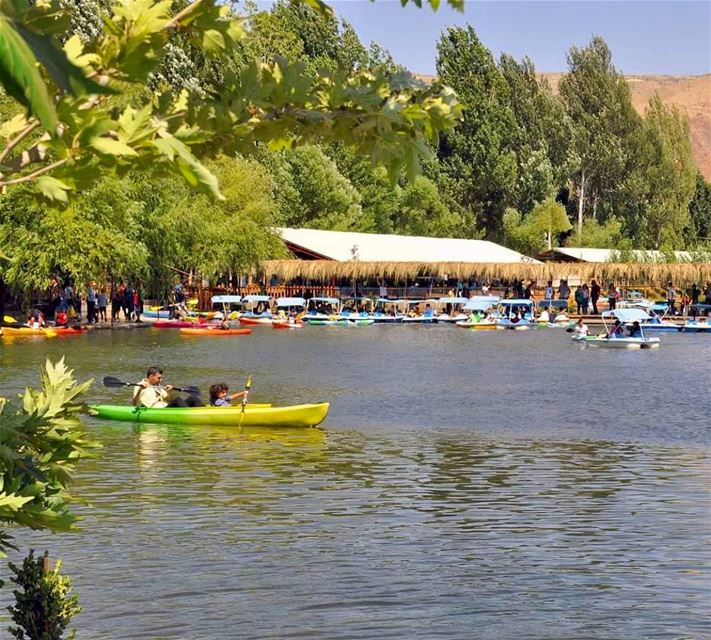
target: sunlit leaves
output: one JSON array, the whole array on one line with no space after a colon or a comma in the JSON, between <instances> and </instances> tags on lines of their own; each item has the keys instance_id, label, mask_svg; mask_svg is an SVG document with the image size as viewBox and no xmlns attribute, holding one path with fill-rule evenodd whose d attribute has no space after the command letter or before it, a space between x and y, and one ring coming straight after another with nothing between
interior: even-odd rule
<instances>
[{"instance_id":1,"label":"sunlit leaves","mask_svg":"<svg viewBox=\"0 0 711 640\"><path fill-rule=\"evenodd\" d=\"M2 398L0 402L0 521L36 529L67 530L73 527L76 517L69 511L70 495L67 489L76 463L91 454L98 445L88 439L76 415L84 408L81 398L92 382L77 384L72 373L61 360L55 364L47 361L42 372L42 388L38 390L28 388L22 396L20 408ZM0 532L0 553L11 546L10 539L4 532Z\"/></svg>"},{"instance_id":2,"label":"sunlit leaves","mask_svg":"<svg viewBox=\"0 0 711 640\"><path fill-rule=\"evenodd\" d=\"M68 202L67 192L69 191L69 186L54 177L45 175L38 178L37 182L37 186L39 190L44 196L50 200L64 203Z\"/></svg>"},{"instance_id":3,"label":"sunlit leaves","mask_svg":"<svg viewBox=\"0 0 711 640\"><path fill-rule=\"evenodd\" d=\"M106 170L122 172L129 166L179 173L190 186L220 198L216 179L199 158L219 151L252 153L263 143L272 149L286 149L309 142L334 139L345 142L386 167L393 181L403 169L414 177L421 158L429 156L428 143L437 143L439 132L453 126L462 115L454 94L446 89L437 94L404 78L368 73L349 76L345 70L325 69L315 75L303 62L280 59L248 66L237 74L232 67L224 70L224 81L212 93L192 89L174 96L162 86L160 94L146 95L129 87L143 82L162 59L176 31L204 57L215 60L229 53L245 35L244 19L234 14L233 9L214 0L194 0L176 8L170 0L116 0L104 21L102 34L94 41L83 43L78 36L70 37L61 50L50 34L21 21L28 17L13 16L18 29L0 12L16 62L13 67L21 98L47 129L42 144L43 153L22 157L21 145L2 170L0 186L37 179L44 171L34 171L33 163L52 162L53 175L70 189L76 189L97 159ZM68 191L45 179L40 192L57 202L63 202ZM23 136L19 118L3 128L12 147L11 135ZM46 83L38 73L37 61L47 76ZM103 97L112 91L120 93L115 99ZM62 13L49 1L54 15ZM327 8L315 2L322 15Z\"/></svg>"}]
</instances>

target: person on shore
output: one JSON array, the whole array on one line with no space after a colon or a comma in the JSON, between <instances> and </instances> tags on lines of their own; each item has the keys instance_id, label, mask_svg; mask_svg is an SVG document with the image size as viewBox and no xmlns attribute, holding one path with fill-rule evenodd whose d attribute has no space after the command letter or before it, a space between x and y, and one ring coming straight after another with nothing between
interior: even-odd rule
<instances>
[{"instance_id":1,"label":"person on shore","mask_svg":"<svg viewBox=\"0 0 711 640\"><path fill-rule=\"evenodd\" d=\"M669 280L667 290L667 300L668 310L669 314L673 316L676 315L676 309L675 300L676 292L674 287L672 281Z\"/></svg>"},{"instance_id":2,"label":"person on shore","mask_svg":"<svg viewBox=\"0 0 711 640\"><path fill-rule=\"evenodd\" d=\"M132 298L132 305L134 317L135 322L142 323L141 316L143 309L143 302L140 290L136 285L133 289Z\"/></svg>"},{"instance_id":3,"label":"person on shore","mask_svg":"<svg viewBox=\"0 0 711 640\"><path fill-rule=\"evenodd\" d=\"M577 287L574 294L574 297L576 305L576 312L579 316L587 312L583 310L583 291L581 287Z\"/></svg>"},{"instance_id":4,"label":"person on shore","mask_svg":"<svg viewBox=\"0 0 711 640\"><path fill-rule=\"evenodd\" d=\"M66 281L65 285L63 289L61 302L60 304L60 308L69 312L70 309L74 309L74 312L75 313L74 304L73 300L74 296L73 288L70 281Z\"/></svg>"},{"instance_id":5,"label":"person on shore","mask_svg":"<svg viewBox=\"0 0 711 640\"><path fill-rule=\"evenodd\" d=\"M554 298L554 289L553 285L552 280L548 280L545 290L544 296L546 300L550 300Z\"/></svg>"},{"instance_id":6,"label":"person on shore","mask_svg":"<svg viewBox=\"0 0 711 640\"><path fill-rule=\"evenodd\" d=\"M107 321L107 298L106 289L102 287L99 292L97 298L98 312L98 316L97 320L105 322Z\"/></svg>"},{"instance_id":7,"label":"person on shore","mask_svg":"<svg viewBox=\"0 0 711 640\"><path fill-rule=\"evenodd\" d=\"M594 315L599 315L597 304L599 298L601 293L601 289L594 278L591 282L590 295L590 299L592 303L592 311Z\"/></svg>"},{"instance_id":8,"label":"person on shore","mask_svg":"<svg viewBox=\"0 0 711 640\"><path fill-rule=\"evenodd\" d=\"M615 283L610 283L608 290L608 302L609 310L613 310L616 309L616 305L618 294L617 289L614 284Z\"/></svg>"},{"instance_id":9,"label":"person on shore","mask_svg":"<svg viewBox=\"0 0 711 640\"><path fill-rule=\"evenodd\" d=\"M210 386L209 392L210 396L210 404L213 406L230 406L230 402L240 397L247 396L248 391L244 390L240 392L229 394L229 387L224 383L218 383Z\"/></svg>"},{"instance_id":10,"label":"person on shore","mask_svg":"<svg viewBox=\"0 0 711 640\"><path fill-rule=\"evenodd\" d=\"M87 323L92 324L97 321L96 312L97 295L94 287L96 281L90 280L87 285L86 293L87 309Z\"/></svg>"},{"instance_id":11,"label":"person on shore","mask_svg":"<svg viewBox=\"0 0 711 640\"><path fill-rule=\"evenodd\" d=\"M132 321L134 308L133 307L133 296L134 292L131 286L127 285L124 291L123 308L126 323Z\"/></svg>"},{"instance_id":12,"label":"person on shore","mask_svg":"<svg viewBox=\"0 0 711 640\"><path fill-rule=\"evenodd\" d=\"M146 376L138 385L134 386L133 401L133 406L142 406L148 408L183 407L196 407L205 405L196 397L191 395L184 399L174 394L172 385L168 385L162 386L163 376L163 369L153 366L148 368Z\"/></svg>"},{"instance_id":13,"label":"person on shore","mask_svg":"<svg viewBox=\"0 0 711 640\"><path fill-rule=\"evenodd\" d=\"M590 292L587 283L583 283L582 288L582 312L584 315L588 315L589 308Z\"/></svg>"},{"instance_id":14,"label":"person on shore","mask_svg":"<svg viewBox=\"0 0 711 640\"><path fill-rule=\"evenodd\" d=\"M690 291L691 297L691 305L698 305L700 296L701 290L697 283L693 283Z\"/></svg>"},{"instance_id":15,"label":"person on shore","mask_svg":"<svg viewBox=\"0 0 711 640\"><path fill-rule=\"evenodd\" d=\"M533 297L533 289L532 282L529 282L526 286L524 290L522 295L523 299L532 299Z\"/></svg>"},{"instance_id":16,"label":"person on shore","mask_svg":"<svg viewBox=\"0 0 711 640\"><path fill-rule=\"evenodd\" d=\"M59 284L57 277L52 277L50 281L50 315L54 316L61 303L62 299L62 288Z\"/></svg>"},{"instance_id":17,"label":"person on shore","mask_svg":"<svg viewBox=\"0 0 711 640\"><path fill-rule=\"evenodd\" d=\"M119 316L123 302L123 293L120 286L113 291L111 299L111 304L112 322L116 322L119 320Z\"/></svg>"},{"instance_id":18,"label":"person on shore","mask_svg":"<svg viewBox=\"0 0 711 640\"><path fill-rule=\"evenodd\" d=\"M568 300L571 291L566 278L560 281L559 290L559 300Z\"/></svg>"}]
</instances>

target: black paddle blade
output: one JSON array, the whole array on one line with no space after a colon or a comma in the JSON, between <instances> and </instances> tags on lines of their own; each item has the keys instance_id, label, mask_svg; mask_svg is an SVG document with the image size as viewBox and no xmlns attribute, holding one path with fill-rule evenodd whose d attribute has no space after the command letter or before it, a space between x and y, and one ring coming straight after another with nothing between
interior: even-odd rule
<instances>
[{"instance_id":1,"label":"black paddle blade","mask_svg":"<svg viewBox=\"0 0 711 640\"><path fill-rule=\"evenodd\" d=\"M112 376L107 376L103 378L103 385L107 387L117 387L132 386L128 383L123 382L117 378Z\"/></svg>"},{"instance_id":2,"label":"black paddle blade","mask_svg":"<svg viewBox=\"0 0 711 640\"><path fill-rule=\"evenodd\" d=\"M190 386L183 390L185 391L185 392L191 395L201 395L201 392L199 388L195 386Z\"/></svg>"}]
</instances>

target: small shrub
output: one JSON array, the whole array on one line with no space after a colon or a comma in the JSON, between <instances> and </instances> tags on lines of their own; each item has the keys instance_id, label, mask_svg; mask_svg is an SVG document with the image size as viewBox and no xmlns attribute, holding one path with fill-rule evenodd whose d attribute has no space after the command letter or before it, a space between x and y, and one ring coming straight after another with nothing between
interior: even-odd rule
<instances>
[{"instance_id":1,"label":"small shrub","mask_svg":"<svg viewBox=\"0 0 711 640\"><path fill-rule=\"evenodd\" d=\"M9 579L19 587L12 592L15 598L15 605L8 608L17 627L8 628L11 635L19 640L60 640L72 617L81 611L78 595L71 593L71 583L68 577L60 575L61 561L57 562L54 569L46 572L44 568L48 554L47 550L42 557L35 557L32 548L19 569L14 563L9 563L9 567L15 575ZM75 634L73 630L67 638L71 640Z\"/></svg>"}]
</instances>

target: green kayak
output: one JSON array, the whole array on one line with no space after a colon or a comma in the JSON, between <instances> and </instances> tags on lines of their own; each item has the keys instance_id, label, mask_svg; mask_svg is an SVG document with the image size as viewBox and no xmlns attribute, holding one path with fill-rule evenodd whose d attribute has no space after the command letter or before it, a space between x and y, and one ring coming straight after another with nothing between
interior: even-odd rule
<instances>
[{"instance_id":1,"label":"green kayak","mask_svg":"<svg viewBox=\"0 0 711 640\"><path fill-rule=\"evenodd\" d=\"M310 427L318 425L325 419L329 409L329 403L319 403L277 407L246 404L243 417L241 406L225 407L167 408L152 408L112 405L99 405L90 407L91 414L103 419L141 423L237 426L282 427Z\"/></svg>"}]
</instances>

